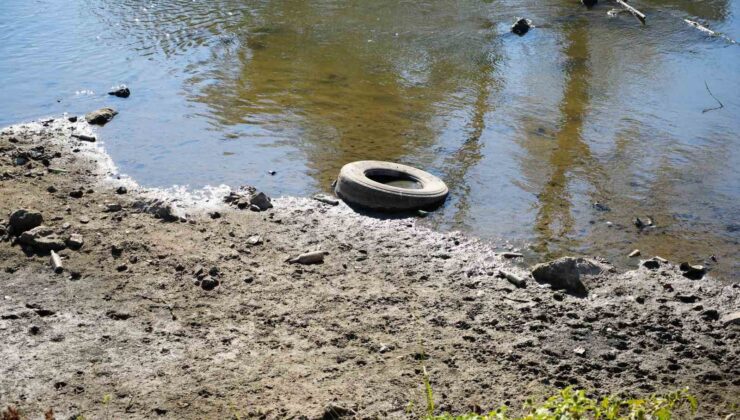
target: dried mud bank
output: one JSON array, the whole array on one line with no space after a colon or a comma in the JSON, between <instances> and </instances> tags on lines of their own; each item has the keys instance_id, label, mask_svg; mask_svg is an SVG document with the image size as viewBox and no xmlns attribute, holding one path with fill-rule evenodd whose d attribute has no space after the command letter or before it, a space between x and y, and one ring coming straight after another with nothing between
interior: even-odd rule
<instances>
[{"instance_id":1,"label":"dried mud bank","mask_svg":"<svg viewBox=\"0 0 740 420\"><path fill-rule=\"evenodd\" d=\"M0 137L0 256L0 406L14 405L35 418L51 406L60 418L81 414L88 418L334 418L338 417L387 418L420 415L425 406L421 382L421 364L428 369L439 409L458 413L477 406L488 410L506 402L517 408L525 396L545 394L570 384L604 393L621 392L642 394L688 386L701 399L700 416L710 418L730 413L740 394L739 325L731 317L740 307L739 284L723 285L709 277L691 281L671 262L620 274L601 260L581 280L588 290L579 297L529 280L523 289L496 275L500 269L520 279L529 272L496 252L494 246L455 234L442 234L416 227L414 220L377 220L354 214L345 207L299 198L273 200L274 208L258 212L222 204L223 190L213 189L202 197L139 188L133 181L116 176L113 164L98 145L71 135L95 136L88 124L60 118L5 128ZM19 208L41 213L23 215L26 226L42 224L23 239L13 229L9 215ZM328 252L320 265L289 264L286 259L314 249ZM62 258L63 270L56 274L49 261L51 248Z\"/></svg>"}]
</instances>

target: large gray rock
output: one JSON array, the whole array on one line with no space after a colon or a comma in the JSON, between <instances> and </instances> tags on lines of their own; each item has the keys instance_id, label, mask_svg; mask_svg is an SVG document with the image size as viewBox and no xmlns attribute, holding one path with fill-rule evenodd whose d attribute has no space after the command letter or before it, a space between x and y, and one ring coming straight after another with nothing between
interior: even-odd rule
<instances>
[{"instance_id":1,"label":"large gray rock","mask_svg":"<svg viewBox=\"0 0 740 420\"><path fill-rule=\"evenodd\" d=\"M85 117L86 121L90 124L100 125L104 125L114 118L117 113L118 112L111 108L101 108L101 109L88 113Z\"/></svg>"},{"instance_id":2,"label":"large gray rock","mask_svg":"<svg viewBox=\"0 0 740 420\"><path fill-rule=\"evenodd\" d=\"M264 211L268 209L273 207L271 200L267 195L262 192L258 192L250 198L250 204L258 207L260 211Z\"/></svg>"},{"instance_id":3,"label":"large gray rock","mask_svg":"<svg viewBox=\"0 0 740 420\"><path fill-rule=\"evenodd\" d=\"M8 225L10 234L19 235L24 232L39 226L44 221L41 213L30 210L22 209L14 211L10 216Z\"/></svg>"},{"instance_id":4,"label":"large gray rock","mask_svg":"<svg viewBox=\"0 0 740 420\"><path fill-rule=\"evenodd\" d=\"M63 249L66 247L64 240L54 233L53 229L45 226L38 226L30 230L22 233L19 238L19 242L32 248L37 251L48 252L53 250L56 251Z\"/></svg>"},{"instance_id":5,"label":"large gray rock","mask_svg":"<svg viewBox=\"0 0 740 420\"><path fill-rule=\"evenodd\" d=\"M536 265L532 271L532 275L535 280L541 283L548 283L555 289L562 289L571 294L578 295L585 295L589 292L582 280L582 276L592 276L600 274L603 270L602 266L594 261L583 258L564 257L553 261Z\"/></svg>"}]
</instances>

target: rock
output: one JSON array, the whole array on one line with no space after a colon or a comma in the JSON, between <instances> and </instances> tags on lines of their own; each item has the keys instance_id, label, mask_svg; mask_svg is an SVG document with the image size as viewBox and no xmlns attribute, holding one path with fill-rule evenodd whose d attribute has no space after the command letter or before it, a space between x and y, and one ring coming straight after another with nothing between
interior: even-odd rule
<instances>
[{"instance_id":1,"label":"rock","mask_svg":"<svg viewBox=\"0 0 740 420\"><path fill-rule=\"evenodd\" d=\"M323 203L335 206L339 204L339 200L324 194L317 194L312 197L312 198Z\"/></svg>"},{"instance_id":2,"label":"rock","mask_svg":"<svg viewBox=\"0 0 740 420\"><path fill-rule=\"evenodd\" d=\"M500 255L505 258L508 259L519 258L523 257L523 254L514 252L504 252Z\"/></svg>"},{"instance_id":3,"label":"rock","mask_svg":"<svg viewBox=\"0 0 740 420\"><path fill-rule=\"evenodd\" d=\"M96 138L93 136L84 135L80 134L72 134L71 137L75 138L82 141L89 142L96 142Z\"/></svg>"},{"instance_id":4,"label":"rock","mask_svg":"<svg viewBox=\"0 0 740 420\"><path fill-rule=\"evenodd\" d=\"M121 264L117 266L116 269L119 272L123 272L128 270L128 266L125 264Z\"/></svg>"},{"instance_id":5,"label":"rock","mask_svg":"<svg viewBox=\"0 0 740 420\"><path fill-rule=\"evenodd\" d=\"M221 213L217 211L216 211L209 213L210 218L213 219L218 219L222 217Z\"/></svg>"},{"instance_id":6,"label":"rock","mask_svg":"<svg viewBox=\"0 0 740 420\"><path fill-rule=\"evenodd\" d=\"M607 206L603 204L602 204L597 201L592 204L592 206L595 210L603 212L608 212L612 210Z\"/></svg>"},{"instance_id":7,"label":"rock","mask_svg":"<svg viewBox=\"0 0 740 420\"><path fill-rule=\"evenodd\" d=\"M701 299L694 295L687 295L677 294L678 295L675 295L676 300L677 300L683 303L694 303Z\"/></svg>"},{"instance_id":8,"label":"rock","mask_svg":"<svg viewBox=\"0 0 740 420\"><path fill-rule=\"evenodd\" d=\"M356 416L356 412L353 410L333 404L331 404L324 409L323 415L319 418L322 420L337 420L343 418Z\"/></svg>"},{"instance_id":9,"label":"rock","mask_svg":"<svg viewBox=\"0 0 740 420\"><path fill-rule=\"evenodd\" d=\"M83 197L84 194L82 190L74 190L69 193L69 196L73 198L79 198Z\"/></svg>"},{"instance_id":10,"label":"rock","mask_svg":"<svg viewBox=\"0 0 740 420\"><path fill-rule=\"evenodd\" d=\"M550 262L536 265L532 271L532 275L537 282L550 284L555 289L563 289L569 293L577 295L583 295L587 294L587 289L581 279L581 275L598 275L603 271L599 264L594 261L582 258L564 257Z\"/></svg>"},{"instance_id":11,"label":"rock","mask_svg":"<svg viewBox=\"0 0 740 420\"><path fill-rule=\"evenodd\" d=\"M643 266L648 269L652 270L656 270L660 267L660 263L655 259L651 259L653 260L647 260L642 263Z\"/></svg>"},{"instance_id":12,"label":"rock","mask_svg":"<svg viewBox=\"0 0 740 420\"><path fill-rule=\"evenodd\" d=\"M261 211L260 207L256 205L253 204L249 206L249 209L252 211L257 212Z\"/></svg>"},{"instance_id":13,"label":"rock","mask_svg":"<svg viewBox=\"0 0 740 420\"><path fill-rule=\"evenodd\" d=\"M23 232L19 238L20 242L38 251L45 252L52 251L57 251L65 248L66 246L63 240L53 233L52 229L45 226L38 226L28 231Z\"/></svg>"},{"instance_id":14,"label":"rock","mask_svg":"<svg viewBox=\"0 0 740 420\"><path fill-rule=\"evenodd\" d=\"M261 236L259 235L252 235L254 236L250 236L246 241L248 245L254 246L259 245L263 243L263 240Z\"/></svg>"},{"instance_id":15,"label":"rock","mask_svg":"<svg viewBox=\"0 0 740 420\"><path fill-rule=\"evenodd\" d=\"M68 121L72 123L74 123L78 121L78 117L76 116L70 116L69 118L68 116Z\"/></svg>"},{"instance_id":16,"label":"rock","mask_svg":"<svg viewBox=\"0 0 740 420\"><path fill-rule=\"evenodd\" d=\"M52 250L50 254L50 263L55 273L59 274L63 271L63 267L61 258L56 252Z\"/></svg>"},{"instance_id":17,"label":"rock","mask_svg":"<svg viewBox=\"0 0 740 420\"><path fill-rule=\"evenodd\" d=\"M681 270L684 277L694 280L698 280L702 278L706 273L706 268L701 265L691 265L686 262L680 263L679 269Z\"/></svg>"},{"instance_id":18,"label":"rock","mask_svg":"<svg viewBox=\"0 0 740 420\"><path fill-rule=\"evenodd\" d=\"M207 277L203 279L202 279L200 283L201 288L204 290L209 291L214 289L219 285L219 281L218 280L211 277Z\"/></svg>"},{"instance_id":19,"label":"rock","mask_svg":"<svg viewBox=\"0 0 740 420\"><path fill-rule=\"evenodd\" d=\"M10 214L8 225L9 233L13 235L19 235L22 233L41 225L43 218L41 213L25 209L19 209Z\"/></svg>"},{"instance_id":20,"label":"rock","mask_svg":"<svg viewBox=\"0 0 740 420\"><path fill-rule=\"evenodd\" d=\"M701 316L704 320L709 321L716 321L720 319L720 315L718 311L714 309L707 309L701 313Z\"/></svg>"},{"instance_id":21,"label":"rock","mask_svg":"<svg viewBox=\"0 0 740 420\"><path fill-rule=\"evenodd\" d=\"M80 249L84 244L84 240L81 234L73 234L67 239L66 243L69 248L74 249Z\"/></svg>"},{"instance_id":22,"label":"rock","mask_svg":"<svg viewBox=\"0 0 740 420\"><path fill-rule=\"evenodd\" d=\"M641 255L641 253L639 249L634 249L628 256L628 257L633 258Z\"/></svg>"},{"instance_id":23,"label":"rock","mask_svg":"<svg viewBox=\"0 0 740 420\"><path fill-rule=\"evenodd\" d=\"M724 326L735 325L740 325L740 311L738 312L730 313L730 314L723 316L720 320L720 321Z\"/></svg>"},{"instance_id":24,"label":"rock","mask_svg":"<svg viewBox=\"0 0 740 420\"><path fill-rule=\"evenodd\" d=\"M633 220L633 224L639 229L642 229L647 226L646 225L639 217L635 217Z\"/></svg>"},{"instance_id":25,"label":"rock","mask_svg":"<svg viewBox=\"0 0 740 420\"><path fill-rule=\"evenodd\" d=\"M521 36L525 35L529 30L532 26L531 20L523 18L517 18L516 22L512 25L511 30L514 34Z\"/></svg>"},{"instance_id":26,"label":"rock","mask_svg":"<svg viewBox=\"0 0 740 420\"><path fill-rule=\"evenodd\" d=\"M588 8L592 8L594 6L598 3L598 0L581 0L581 3Z\"/></svg>"},{"instance_id":27,"label":"rock","mask_svg":"<svg viewBox=\"0 0 740 420\"><path fill-rule=\"evenodd\" d=\"M269 170L268 173L268 174L272 176L276 175L277 172L273 170Z\"/></svg>"},{"instance_id":28,"label":"rock","mask_svg":"<svg viewBox=\"0 0 740 420\"><path fill-rule=\"evenodd\" d=\"M104 212L117 212L121 210L122 210L122 205L117 203L114 203L110 204L105 204Z\"/></svg>"},{"instance_id":29,"label":"rock","mask_svg":"<svg viewBox=\"0 0 740 420\"><path fill-rule=\"evenodd\" d=\"M55 186L51 185L52 186L47 187L47 192L52 193L53 193L57 192L57 188Z\"/></svg>"},{"instance_id":30,"label":"rock","mask_svg":"<svg viewBox=\"0 0 740 420\"><path fill-rule=\"evenodd\" d=\"M293 258L288 260L289 263L308 264L318 264L323 262L325 256L329 253L325 251L315 251L313 252L305 253Z\"/></svg>"},{"instance_id":31,"label":"rock","mask_svg":"<svg viewBox=\"0 0 740 420\"><path fill-rule=\"evenodd\" d=\"M130 96L130 90L127 86L123 85L122 85L115 87L110 91L107 93L110 95L122 98L126 98Z\"/></svg>"},{"instance_id":32,"label":"rock","mask_svg":"<svg viewBox=\"0 0 740 420\"><path fill-rule=\"evenodd\" d=\"M250 197L250 206L257 206L260 211L264 211L268 209L273 207L271 200L267 195L262 192L258 192Z\"/></svg>"},{"instance_id":33,"label":"rock","mask_svg":"<svg viewBox=\"0 0 740 420\"><path fill-rule=\"evenodd\" d=\"M101 109L88 113L85 117L86 121L90 124L100 125L104 125L113 119L114 116L117 115L117 111L111 108L101 108Z\"/></svg>"},{"instance_id":34,"label":"rock","mask_svg":"<svg viewBox=\"0 0 740 420\"><path fill-rule=\"evenodd\" d=\"M122 186L119 186L116 190L116 194L122 195L123 194L127 194L128 191L126 187Z\"/></svg>"}]
</instances>

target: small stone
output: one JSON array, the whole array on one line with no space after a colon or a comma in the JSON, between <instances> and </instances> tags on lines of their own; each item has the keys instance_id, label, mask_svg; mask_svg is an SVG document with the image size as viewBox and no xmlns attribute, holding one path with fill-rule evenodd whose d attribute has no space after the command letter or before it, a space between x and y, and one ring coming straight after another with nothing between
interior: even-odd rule
<instances>
[{"instance_id":1,"label":"small stone","mask_svg":"<svg viewBox=\"0 0 740 420\"><path fill-rule=\"evenodd\" d=\"M80 249L84 244L84 240L81 234L72 234L66 242L67 246L68 246L72 249Z\"/></svg>"},{"instance_id":2,"label":"small stone","mask_svg":"<svg viewBox=\"0 0 740 420\"><path fill-rule=\"evenodd\" d=\"M586 351L586 349L582 347L576 347L573 351L575 354L581 356L585 355Z\"/></svg>"},{"instance_id":3,"label":"small stone","mask_svg":"<svg viewBox=\"0 0 740 420\"><path fill-rule=\"evenodd\" d=\"M217 219L222 217L221 213L217 211L216 211L209 213L210 218L213 219Z\"/></svg>"},{"instance_id":4,"label":"small stone","mask_svg":"<svg viewBox=\"0 0 740 420\"><path fill-rule=\"evenodd\" d=\"M523 254L514 252L504 252L501 254L503 258L509 259L519 258L523 257Z\"/></svg>"},{"instance_id":5,"label":"small stone","mask_svg":"<svg viewBox=\"0 0 740 420\"><path fill-rule=\"evenodd\" d=\"M220 269L216 266L214 266L209 269L208 273L210 276L217 277L220 275Z\"/></svg>"},{"instance_id":6,"label":"small stone","mask_svg":"<svg viewBox=\"0 0 740 420\"><path fill-rule=\"evenodd\" d=\"M628 257L633 258L641 255L641 253L639 249L634 249L628 256Z\"/></svg>"},{"instance_id":7,"label":"small stone","mask_svg":"<svg viewBox=\"0 0 740 420\"><path fill-rule=\"evenodd\" d=\"M128 270L128 266L125 264L121 264L117 266L116 269L119 272L123 272L127 270Z\"/></svg>"},{"instance_id":8,"label":"small stone","mask_svg":"<svg viewBox=\"0 0 740 420\"><path fill-rule=\"evenodd\" d=\"M272 176L276 175L277 172L273 170L269 170L268 173L268 174Z\"/></svg>"},{"instance_id":9,"label":"small stone","mask_svg":"<svg viewBox=\"0 0 740 420\"><path fill-rule=\"evenodd\" d=\"M96 142L96 138L94 136L90 136L81 134L72 134L71 137L75 138L81 141L90 142Z\"/></svg>"},{"instance_id":10,"label":"small stone","mask_svg":"<svg viewBox=\"0 0 740 420\"><path fill-rule=\"evenodd\" d=\"M122 210L122 205L117 203L113 203L111 204L105 204L105 207L104 212L117 212L121 210Z\"/></svg>"},{"instance_id":11,"label":"small stone","mask_svg":"<svg viewBox=\"0 0 740 420\"><path fill-rule=\"evenodd\" d=\"M74 190L69 193L69 196L73 198L79 198L83 197L84 194L82 190Z\"/></svg>"},{"instance_id":12,"label":"small stone","mask_svg":"<svg viewBox=\"0 0 740 420\"><path fill-rule=\"evenodd\" d=\"M74 123L78 121L78 117L76 116L70 116L69 118L68 116L68 121L72 123Z\"/></svg>"},{"instance_id":13,"label":"small stone","mask_svg":"<svg viewBox=\"0 0 740 420\"><path fill-rule=\"evenodd\" d=\"M115 192L120 195L125 194L128 192L127 188L123 186L119 186L116 190Z\"/></svg>"},{"instance_id":14,"label":"small stone","mask_svg":"<svg viewBox=\"0 0 740 420\"><path fill-rule=\"evenodd\" d=\"M254 236L250 236L246 241L248 245L254 246L259 245L263 243L263 239L262 238L260 235L252 235Z\"/></svg>"},{"instance_id":15,"label":"small stone","mask_svg":"<svg viewBox=\"0 0 740 420\"><path fill-rule=\"evenodd\" d=\"M205 277L200 283L200 287L204 290L209 291L214 289L219 285L219 281L216 279L209 277Z\"/></svg>"},{"instance_id":16,"label":"small stone","mask_svg":"<svg viewBox=\"0 0 740 420\"><path fill-rule=\"evenodd\" d=\"M87 224L91 221L90 220L87 216L82 216L79 218L79 222L83 224Z\"/></svg>"},{"instance_id":17,"label":"small stone","mask_svg":"<svg viewBox=\"0 0 740 420\"><path fill-rule=\"evenodd\" d=\"M740 325L740 312L735 312L729 314L722 317L720 321L724 326L735 325Z\"/></svg>"},{"instance_id":18,"label":"small stone","mask_svg":"<svg viewBox=\"0 0 740 420\"><path fill-rule=\"evenodd\" d=\"M57 188L52 185L48 187L47 188L47 192L52 193L53 193L57 192Z\"/></svg>"},{"instance_id":19,"label":"small stone","mask_svg":"<svg viewBox=\"0 0 740 420\"><path fill-rule=\"evenodd\" d=\"M117 257L119 257L123 252L123 248L119 245L115 244L111 246L111 252L112 256Z\"/></svg>"},{"instance_id":20,"label":"small stone","mask_svg":"<svg viewBox=\"0 0 740 420\"><path fill-rule=\"evenodd\" d=\"M254 204L251 204L249 207L250 210L255 212L259 212L260 211L260 207Z\"/></svg>"},{"instance_id":21,"label":"small stone","mask_svg":"<svg viewBox=\"0 0 740 420\"><path fill-rule=\"evenodd\" d=\"M86 121L90 124L100 125L104 125L113 119L114 116L117 115L117 111L111 108L101 108L101 109L88 113L85 117Z\"/></svg>"}]
</instances>

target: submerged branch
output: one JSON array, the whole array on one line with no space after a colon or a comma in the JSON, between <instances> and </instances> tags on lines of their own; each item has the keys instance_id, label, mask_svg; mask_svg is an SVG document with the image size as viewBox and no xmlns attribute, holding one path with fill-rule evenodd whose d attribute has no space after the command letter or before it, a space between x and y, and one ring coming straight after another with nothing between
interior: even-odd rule
<instances>
[{"instance_id":1,"label":"submerged branch","mask_svg":"<svg viewBox=\"0 0 740 420\"><path fill-rule=\"evenodd\" d=\"M704 113L714 110L722 109L724 106L722 102L717 98L715 97L709 88L707 83L708 82L704 81L705 86L707 91L712 98L716 100L719 105L718 107L708 108L705 109L701 112Z\"/></svg>"}]
</instances>

